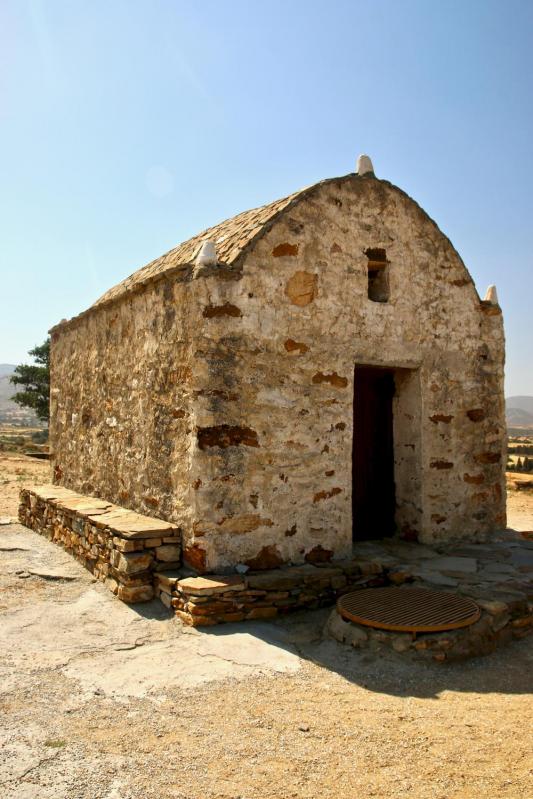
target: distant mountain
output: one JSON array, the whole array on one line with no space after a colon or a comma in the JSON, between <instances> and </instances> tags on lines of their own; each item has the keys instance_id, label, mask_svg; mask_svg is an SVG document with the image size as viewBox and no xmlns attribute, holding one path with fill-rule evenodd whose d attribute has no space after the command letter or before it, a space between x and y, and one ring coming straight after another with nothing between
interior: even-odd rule
<instances>
[{"instance_id":1,"label":"distant mountain","mask_svg":"<svg viewBox=\"0 0 533 799\"><path fill-rule=\"evenodd\" d=\"M533 428L533 396L514 396L506 398L506 419L508 428L514 428L514 434L518 434L520 428L525 434Z\"/></svg>"},{"instance_id":2,"label":"distant mountain","mask_svg":"<svg viewBox=\"0 0 533 799\"><path fill-rule=\"evenodd\" d=\"M533 427L533 414L518 408L509 407L506 411L506 415L507 425L513 427Z\"/></svg>"},{"instance_id":3,"label":"distant mountain","mask_svg":"<svg viewBox=\"0 0 533 799\"><path fill-rule=\"evenodd\" d=\"M4 376L12 374L16 368L15 365L9 364L0 364L0 378L4 377Z\"/></svg>"},{"instance_id":4,"label":"distant mountain","mask_svg":"<svg viewBox=\"0 0 533 799\"><path fill-rule=\"evenodd\" d=\"M506 409L518 409L526 412L533 415L533 396L515 396L506 398Z\"/></svg>"}]
</instances>

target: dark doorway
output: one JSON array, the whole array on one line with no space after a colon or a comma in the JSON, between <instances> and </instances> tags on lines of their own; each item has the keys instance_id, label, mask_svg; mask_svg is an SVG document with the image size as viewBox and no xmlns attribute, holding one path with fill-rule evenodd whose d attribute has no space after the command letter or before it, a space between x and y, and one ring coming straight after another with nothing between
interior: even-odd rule
<instances>
[{"instance_id":1,"label":"dark doorway","mask_svg":"<svg viewBox=\"0 0 533 799\"><path fill-rule=\"evenodd\" d=\"M352 459L352 508L353 540L380 539L395 533L394 447L393 442L393 399L395 388L393 370L374 367L355 366L354 383L354 425Z\"/></svg>"}]
</instances>

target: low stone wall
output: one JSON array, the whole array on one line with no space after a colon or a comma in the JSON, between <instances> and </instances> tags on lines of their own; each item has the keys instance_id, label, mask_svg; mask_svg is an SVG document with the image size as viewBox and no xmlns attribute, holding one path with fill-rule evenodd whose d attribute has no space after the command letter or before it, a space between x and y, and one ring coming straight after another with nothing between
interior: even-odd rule
<instances>
[{"instance_id":1,"label":"low stone wall","mask_svg":"<svg viewBox=\"0 0 533 799\"><path fill-rule=\"evenodd\" d=\"M19 516L21 523L62 546L124 602L133 603L150 600L154 595L154 572L181 566L181 537L179 529L167 522L138 514L99 499L80 495L70 490L54 485L21 489Z\"/></svg>"},{"instance_id":2,"label":"low stone wall","mask_svg":"<svg viewBox=\"0 0 533 799\"><path fill-rule=\"evenodd\" d=\"M525 637L533 632L533 541L528 539L528 535L509 531L502 531L483 544L460 544L438 550L416 544L410 544L392 539L359 543L358 549L362 556L383 565L388 582L409 591L411 587L452 592L469 598L479 605L480 619L468 627L439 633L420 633L415 636L409 633L380 630L346 621L333 609L326 627L326 633L337 640L357 648L366 648L377 652L389 649L407 656L442 662L486 654L511 641Z\"/></svg>"},{"instance_id":3,"label":"low stone wall","mask_svg":"<svg viewBox=\"0 0 533 799\"><path fill-rule=\"evenodd\" d=\"M478 621L469 627L444 633L415 635L382 631L344 621L333 609L326 633L344 643L377 651L388 648L415 657L429 658L438 662L488 653L505 642L524 637L533 630L533 543L509 531L484 544L468 544L443 551L391 539L358 544L354 559L224 575L194 575L181 567L181 531L168 522L141 515L99 499L85 496L55 485L21 490L20 522L64 547L124 602L132 603L149 600L155 595L186 624L196 627L256 619L270 619L295 610L333 605L340 595L350 590L390 585L436 589L460 593L476 601L482 613Z\"/></svg>"},{"instance_id":4,"label":"low stone wall","mask_svg":"<svg viewBox=\"0 0 533 799\"><path fill-rule=\"evenodd\" d=\"M403 632L393 632L377 629L347 621L340 616L336 609L333 609L326 625L325 633L340 642L356 648L367 648L375 652L388 649L420 659L428 659L441 663L446 661L457 660L491 653L497 648L513 640L523 638L533 631L533 617L531 607L525 599L509 598L507 602L495 600L483 600L479 598L475 600L480 607L481 615L478 621L468 627L437 633L420 633L416 635Z\"/></svg>"},{"instance_id":5,"label":"low stone wall","mask_svg":"<svg viewBox=\"0 0 533 799\"><path fill-rule=\"evenodd\" d=\"M335 566L325 565L308 565L289 567L240 575L209 575L183 578L179 573L168 572L156 575L156 593L167 607L174 607L177 616L185 623L194 626L211 626L219 623L272 618L295 610L332 605L339 594L349 589L379 586L386 584L386 575L380 563L358 558L350 561L336 562Z\"/></svg>"}]
</instances>

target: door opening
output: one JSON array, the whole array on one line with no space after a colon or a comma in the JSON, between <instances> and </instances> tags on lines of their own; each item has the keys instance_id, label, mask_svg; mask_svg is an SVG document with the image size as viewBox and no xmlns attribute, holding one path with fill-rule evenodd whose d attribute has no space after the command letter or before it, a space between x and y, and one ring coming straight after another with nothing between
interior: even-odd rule
<instances>
[{"instance_id":1,"label":"door opening","mask_svg":"<svg viewBox=\"0 0 533 799\"><path fill-rule=\"evenodd\" d=\"M394 438L393 433L393 398L395 390L394 370L376 367L356 366L354 380L354 415L352 461L352 532L354 541L379 539L395 534Z\"/></svg>"}]
</instances>

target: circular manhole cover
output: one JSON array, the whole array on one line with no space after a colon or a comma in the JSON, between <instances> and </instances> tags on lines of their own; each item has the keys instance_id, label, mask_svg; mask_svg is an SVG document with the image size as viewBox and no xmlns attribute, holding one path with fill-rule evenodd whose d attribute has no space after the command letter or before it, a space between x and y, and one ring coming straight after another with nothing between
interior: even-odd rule
<instances>
[{"instance_id":1,"label":"circular manhole cover","mask_svg":"<svg viewBox=\"0 0 533 799\"><path fill-rule=\"evenodd\" d=\"M345 619L370 627L387 630L410 632L437 632L469 626L480 618L480 610L476 603L468 598L447 592L413 588L405 589L391 587L363 589L345 594L337 600L337 611Z\"/></svg>"}]
</instances>

